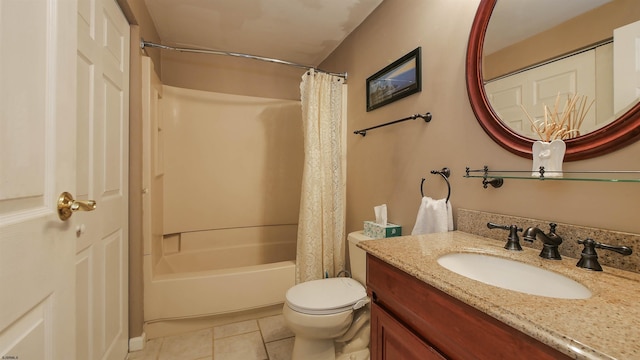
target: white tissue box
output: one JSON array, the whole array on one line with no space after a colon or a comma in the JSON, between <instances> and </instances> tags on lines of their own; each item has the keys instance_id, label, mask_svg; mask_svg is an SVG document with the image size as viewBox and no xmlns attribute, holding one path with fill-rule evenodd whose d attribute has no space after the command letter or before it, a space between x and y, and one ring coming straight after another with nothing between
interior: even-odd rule
<instances>
[{"instance_id":1,"label":"white tissue box","mask_svg":"<svg viewBox=\"0 0 640 360\"><path fill-rule=\"evenodd\" d=\"M392 237L401 236L402 234L402 226L390 223L389 222L385 227L372 221L364 221L364 235L372 238L377 239Z\"/></svg>"}]
</instances>

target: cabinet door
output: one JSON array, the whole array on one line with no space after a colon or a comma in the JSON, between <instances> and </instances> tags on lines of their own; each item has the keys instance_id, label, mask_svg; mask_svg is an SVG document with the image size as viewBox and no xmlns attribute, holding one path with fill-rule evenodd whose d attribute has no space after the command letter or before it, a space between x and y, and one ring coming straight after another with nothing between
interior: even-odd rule
<instances>
[{"instance_id":1,"label":"cabinet door","mask_svg":"<svg viewBox=\"0 0 640 360\"><path fill-rule=\"evenodd\" d=\"M372 336L372 358L376 360L409 360L413 359L420 360L445 359L434 349L424 342L384 310L375 303L371 304L371 317L372 321L371 326Z\"/></svg>"}]
</instances>

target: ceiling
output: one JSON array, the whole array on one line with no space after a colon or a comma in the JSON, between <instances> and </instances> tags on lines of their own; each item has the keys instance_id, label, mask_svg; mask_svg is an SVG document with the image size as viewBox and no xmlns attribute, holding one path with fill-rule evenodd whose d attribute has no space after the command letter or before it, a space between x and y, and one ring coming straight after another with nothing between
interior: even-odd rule
<instances>
[{"instance_id":1,"label":"ceiling","mask_svg":"<svg viewBox=\"0 0 640 360\"><path fill-rule=\"evenodd\" d=\"M279 59L316 67L356 28L374 11L383 0L144 0L163 44L174 46L202 48L248 54ZM517 42L612 0L506 0L498 2L493 14L484 46L485 53L490 53Z\"/></svg>"},{"instance_id":2,"label":"ceiling","mask_svg":"<svg viewBox=\"0 0 640 360\"><path fill-rule=\"evenodd\" d=\"M241 53L274 58L316 67L384 0L144 0L163 44L173 46L202 48Z\"/></svg>"}]
</instances>

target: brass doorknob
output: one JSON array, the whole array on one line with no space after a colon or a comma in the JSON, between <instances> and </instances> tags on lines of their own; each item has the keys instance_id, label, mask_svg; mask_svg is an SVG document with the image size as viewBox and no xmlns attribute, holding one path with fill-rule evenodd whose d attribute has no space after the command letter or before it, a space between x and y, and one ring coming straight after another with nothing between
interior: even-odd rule
<instances>
[{"instance_id":1,"label":"brass doorknob","mask_svg":"<svg viewBox=\"0 0 640 360\"><path fill-rule=\"evenodd\" d=\"M67 192L62 192L59 198L57 208L59 217L63 222L70 218L74 211L91 211L96 209L96 202L93 200L79 201L81 200L75 200L71 194Z\"/></svg>"}]
</instances>

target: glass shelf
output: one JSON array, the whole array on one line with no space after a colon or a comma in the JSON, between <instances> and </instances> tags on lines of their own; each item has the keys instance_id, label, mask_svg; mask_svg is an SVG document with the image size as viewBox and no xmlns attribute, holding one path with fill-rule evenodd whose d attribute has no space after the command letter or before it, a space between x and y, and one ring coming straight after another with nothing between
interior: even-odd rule
<instances>
[{"instance_id":1,"label":"glass shelf","mask_svg":"<svg viewBox=\"0 0 640 360\"><path fill-rule=\"evenodd\" d=\"M474 170L467 168L465 178L480 178L485 180L498 179L519 179L545 181L583 181L606 182L633 182L640 183L640 170L603 171L575 171L553 172L545 171L541 168L540 175L534 176L531 170L521 171L509 171L489 170L487 166L486 168ZM556 175L560 172L560 176Z\"/></svg>"}]
</instances>

